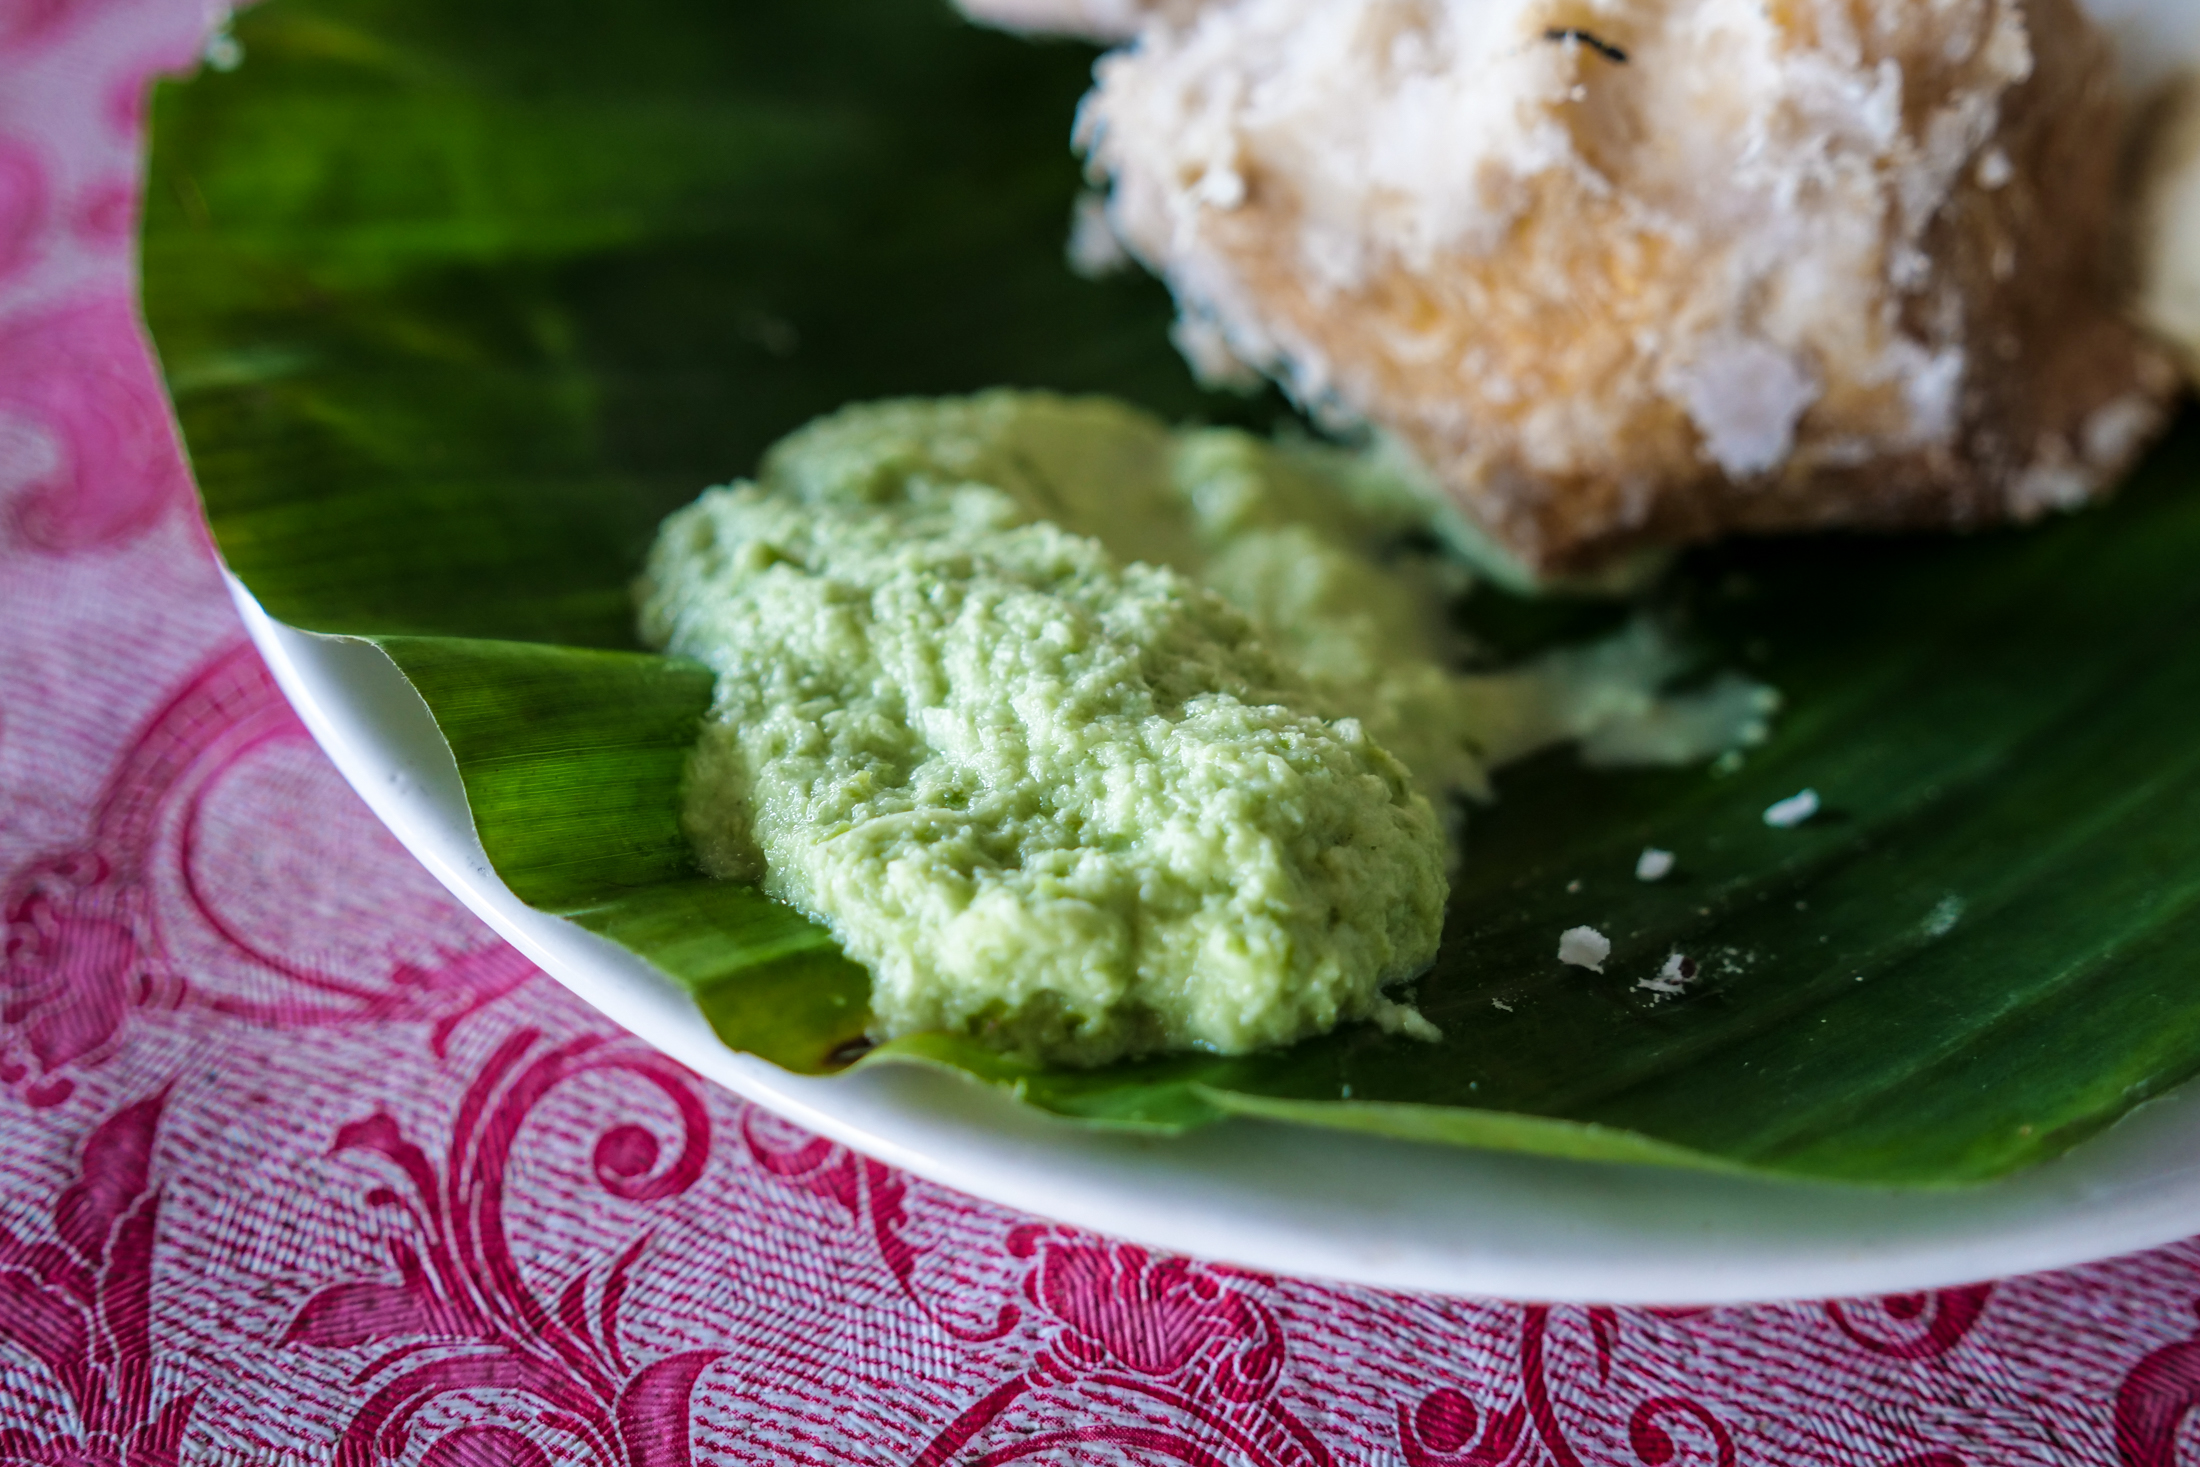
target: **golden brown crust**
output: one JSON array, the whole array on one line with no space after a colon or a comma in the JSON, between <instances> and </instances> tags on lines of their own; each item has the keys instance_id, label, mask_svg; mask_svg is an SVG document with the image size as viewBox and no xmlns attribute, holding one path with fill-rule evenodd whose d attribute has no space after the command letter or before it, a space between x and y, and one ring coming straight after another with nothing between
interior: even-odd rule
<instances>
[{"instance_id":1,"label":"golden brown crust","mask_svg":"<svg viewBox=\"0 0 2200 1467\"><path fill-rule=\"evenodd\" d=\"M1200 245L1223 263L1288 369L1318 362L1319 388L1411 443L1474 518L1529 564L1551 573L1588 570L1642 544L1695 542L1733 531L1989 525L2071 507L2111 487L2162 421L2178 378L2165 357L2120 316L2111 263L2120 105L2108 47L2069 0L1983 0L1925 7L1909 0L1782 0L1770 9L1788 47L1862 43L1855 73L1902 66L1902 142L1873 162L1820 173L1826 196L1803 201L1837 223L1917 207L1932 212L1826 248L1827 261L1784 274L1752 264L1747 333L1706 392L1749 391L1758 335L1777 335L1810 382L1786 452L1762 472L1732 473L1736 456L1707 442L1706 414L1677 383L1703 365L1738 297L1704 287L1716 272L1742 273L1745 241L1686 211L1659 113L1676 95L1654 68L1680 61L1652 32L1632 34L1627 10L1582 11L1633 64L1573 47L1574 105L1556 110L1570 132L1575 164L1520 177L1509 230L1494 248L1452 251L1423 266L1392 258L1343 290L1311 281L1302 246L1300 180L1251 152L1239 161L1243 200L1199 215ZM1934 362L1947 363L1945 404L1920 407ZM1531 21L1557 29L1578 5L1552 0ZM1945 191L1918 204L1918 190L1937 177Z\"/></svg>"}]
</instances>

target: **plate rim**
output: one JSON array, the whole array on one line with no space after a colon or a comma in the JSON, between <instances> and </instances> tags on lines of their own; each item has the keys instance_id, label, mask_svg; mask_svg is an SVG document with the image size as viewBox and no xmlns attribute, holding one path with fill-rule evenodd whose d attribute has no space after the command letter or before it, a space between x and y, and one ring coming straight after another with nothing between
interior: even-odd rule
<instances>
[{"instance_id":1,"label":"plate rim","mask_svg":"<svg viewBox=\"0 0 2200 1467\"><path fill-rule=\"evenodd\" d=\"M688 995L637 955L518 900L494 872L475 834L454 759L418 694L379 647L361 638L305 632L274 620L225 567L227 589L276 683L338 772L415 859L492 930L607 1018L702 1076L803 1128L933 1182L993 1203L1139 1244L1272 1274L1392 1290L1563 1303L1694 1305L1762 1303L1943 1289L2086 1263L2187 1238L2200 1211L2200 1083L2180 1088L2063 1156L2004 1180L1951 1192L1910 1192L1490 1152L1236 1118L1178 1137L1099 1132L1030 1109L973 1081L911 1066L878 1066L838 1077L802 1077L722 1045Z\"/></svg>"}]
</instances>

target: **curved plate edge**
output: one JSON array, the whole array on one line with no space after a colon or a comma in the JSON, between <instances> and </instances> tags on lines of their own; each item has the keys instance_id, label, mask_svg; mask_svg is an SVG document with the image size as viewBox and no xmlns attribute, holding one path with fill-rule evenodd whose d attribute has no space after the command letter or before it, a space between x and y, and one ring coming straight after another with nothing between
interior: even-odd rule
<instances>
[{"instance_id":1,"label":"curved plate edge","mask_svg":"<svg viewBox=\"0 0 2200 1467\"><path fill-rule=\"evenodd\" d=\"M495 932L606 1017L693 1070L798 1125L931 1181L1002 1205L1146 1245L1259 1270L1387 1289L1548 1301L1623 1304L1723 1304L1925 1290L2083 1263L2184 1238L2200 1215L2200 1088L2187 1086L2059 1160L2003 1182L1955 1193L1898 1193L1487 1153L1236 1119L1175 1139L1096 1132L1035 1112L976 1084L918 1067L880 1067L837 1078L800 1077L722 1045L686 993L632 952L518 901L492 869L473 829L454 759L419 695L373 643L299 631L272 620L232 575L229 592L275 680L337 769L413 856Z\"/></svg>"}]
</instances>

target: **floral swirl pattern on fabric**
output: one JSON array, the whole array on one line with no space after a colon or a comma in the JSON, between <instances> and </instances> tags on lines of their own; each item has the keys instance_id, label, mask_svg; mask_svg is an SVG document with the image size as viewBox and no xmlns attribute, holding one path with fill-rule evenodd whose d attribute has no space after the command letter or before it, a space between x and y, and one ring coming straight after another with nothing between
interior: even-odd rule
<instances>
[{"instance_id":1,"label":"floral swirl pattern on fabric","mask_svg":"<svg viewBox=\"0 0 2200 1467\"><path fill-rule=\"evenodd\" d=\"M426 1467L1079 1463L1208 1467L2174 1467L2200 1444L2200 1248L2187 1244L2066 1273L1922 1295L1754 1309L1612 1310L1405 1297L1255 1275L1063 1229L956 1196L746 1107L623 1037L494 939L408 859L322 759L239 634L202 535L129 292L130 164L147 76L195 53L207 15L195 0L0 0L0 1131L0 1463L7 1467L246 1467L295 1462Z\"/></svg>"},{"instance_id":2,"label":"floral swirl pattern on fabric","mask_svg":"<svg viewBox=\"0 0 2200 1467\"><path fill-rule=\"evenodd\" d=\"M99 1059L134 1008L200 1005L281 1028L412 1018L434 1019L437 1049L458 1020L531 977L535 970L510 948L492 941L393 961L380 981L329 972L309 958L276 951L257 940L198 857L231 776L274 745L311 749L310 739L249 645L239 643L211 657L143 726L107 782L82 845L35 857L5 877L0 893L6 940L0 959L0 1083L26 1082L33 1105L56 1103L74 1087L64 1070ZM203 956L210 945L226 950L218 969L201 958L195 986L183 951ZM345 811L352 800L335 782L323 781L312 793ZM181 902L160 902L162 886L177 888Z\"/></svg>"},{"instance_id":3,"label":"floral swirl pattern on fabric","mask_svg":"<svg viewBox=\"0 0 2200 1467\"><path fill-rule=\"evenodd\" d=\"M502 1221L506 1171L521 1124L549 1091L579 1073L614 1068L648 1080L677 1106L683 1132L675 1159L659 1170L659 1146L652 1132L625 1122L604 1132L592 1153L597 1180L618 1198L656 1201L692 1187L707 1160L711 1120L688 1079L667 1061L587 1037L551 1049L519 1067L539 1036L523 1029L499 1047L461 1099L448 1150L440 1166L381 1112L340 1129L334 1149L375 1153L387 1162L404 1190L377 1187L368 1201L400 1213L409 1226L389 1242L399 1281L332 1284L310 1297L284 1333L283 1343L333 1348L385 1346L356 1378L373 1390L342 1433L335 1461L359 1466L402 1454L414 1419L438 1396L482 1387L522 1393L538 1401L578 1444L610 1467L688 1467L687 1406L696 1379L722 1352L699 1349L636 1366L623 1347L619 1312L631 1273L648 1240L645 1234L624 1247L597 1271L575 1273L548 1304L525 1280ZM454 1342L471 1348L422 1361L421 1352Z\"/></svg>"},{"instance_id":4,"label":"floral swirl pattern on fabric","mask_svg":"<svg viewBox=\"0 0 2200 1467\"><path fill-rule=\"evenodd\" d=\"M31 440L16 446L16 453L31 463L9 509L14 531L24 542L57 554L126 541L187 500L190 486L134 312L126 298L103 295L0 324L0 408L15 433Z\"/></svg>"},{"instance_id":5,"label":"floral swirl pattern on fabric","mask_svg":"<svg viewBox=\"0 0 2200 1467\"><path fill-rule=\"evenodd\" d=\"M186 1389L155 1402L149 1300L161 1195L149 1182L150 1159L166 1096L158 1095L126 1107L98 1125L84 1142L79 1173L54 1202L49 1223L59 1242L26 1239L0 1229L0 1338L35 1358L68 1399L72 1421L53 1420L44 1435L21 1429L0 1430L0 1458L87 1467L174 1467L200 1390Z\"/></svg>"}]
</instances>

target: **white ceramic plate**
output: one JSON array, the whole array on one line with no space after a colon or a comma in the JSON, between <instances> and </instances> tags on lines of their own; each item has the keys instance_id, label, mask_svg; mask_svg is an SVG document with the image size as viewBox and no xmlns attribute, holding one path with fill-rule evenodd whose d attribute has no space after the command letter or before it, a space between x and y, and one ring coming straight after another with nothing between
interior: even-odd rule
<instances>
[{"instance_id":1,"label":"white ceramic plate","mask_svg":"<svg viewBox=\"0 0 2200 1467\"><path fill-rule=\"evenodd\" d=\"M2083 1262L2184 1237L2200 1217L2200 1088L2154 1103L2070 1155L1999 1184L1951 1193L1889 1193L1480 1152L1236 1119L1173 1140L1091 1132L949 1075L896 1065L829 1079L800 1077L721 1045L685 992L628 951L518 901L491 868L472 826L454 760L422 701L385 655L369 643L306 634L272 621L234 580L231 591L276 679L338 769L414 855L490 926L606 1016L695 1070L791 1120L896 1166L988 1200L1157 1247L1274 1272L1393 1288L1552 1301L1688 1304L1868 1294L1940 1287Z\"/></svg>"}]
</instances>

